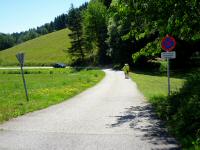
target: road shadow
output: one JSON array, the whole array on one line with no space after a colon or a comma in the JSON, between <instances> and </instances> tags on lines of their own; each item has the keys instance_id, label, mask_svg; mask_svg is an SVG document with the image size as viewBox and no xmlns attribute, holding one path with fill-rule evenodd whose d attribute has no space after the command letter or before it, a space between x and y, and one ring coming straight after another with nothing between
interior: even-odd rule
<instances>
[{"instance_id":1,"label":"road shadow","mask_svg":"<svg viewBox=\"0 0 200 150\"><path fill-rule=\"evenodd\" d=\"M116 118L116 122L107 126L110 128L114 128L119 127L125 124L128 124L129 127L134 130L139 131L139 133L142 133L140 137L140 134L139 137L143 140L147 141L155 145L178 145L177 141L172 137L169 135L167 131L164 123L158 119L158 118L153 110L153 109L152 105L148 104L147 104L143 106L132 106L129 108L125 108L125 111L119 116L112 116ZM177 148L171 148L165 149L167 148L161 149L151 149L154 150L180 150L181 148L179 147Z\"/></svg>"}]
</instances>

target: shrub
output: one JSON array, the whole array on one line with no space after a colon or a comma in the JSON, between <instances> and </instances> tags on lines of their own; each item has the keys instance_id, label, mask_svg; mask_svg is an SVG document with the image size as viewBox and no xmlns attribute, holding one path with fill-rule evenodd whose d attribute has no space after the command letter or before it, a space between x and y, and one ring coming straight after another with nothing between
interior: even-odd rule
<instances>
[{"instance_id":1,"label":"shrub","mask_svg":"<svg viewBox=\"0 0 200 150\"><path fill-rule=\"evenodd\" d=\"M187 81L184 85L180 90L179 92L174 93L170 96L165 99L166 98L157 98L156 102L154 99L154 105L158 114L162 119L166 120L168 125L169 125L170 129L180 140L185 146L191 146L193 140L193 144L197 144L195 145L196 147L198 143L199 145L200 119L200 74L197 73L189 77Z\"/></svg>"}]
</instances>

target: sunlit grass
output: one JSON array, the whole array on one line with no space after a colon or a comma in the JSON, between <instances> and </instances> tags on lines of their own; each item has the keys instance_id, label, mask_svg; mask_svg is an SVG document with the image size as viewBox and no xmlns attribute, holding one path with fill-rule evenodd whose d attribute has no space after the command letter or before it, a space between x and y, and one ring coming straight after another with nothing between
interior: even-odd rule
<instances>
[{"instance_id":1,"label":"sunlit grass","mask_svg":"<svg viewBox=\"0 0 200 150\"><path fill-rule=\"evenodd\" d=\"M168 78L165 76L155 75L151 74L135 73L131 73L131 78L136 82L139 89L144 95L148 100L150 100L154 97L163 96L167 96L168 92ZM177 91L182 87L185 80L186 79L181 78L177 78L171 77L170 82L171 80L171 92L176 91Z\"/></svg>"},{"instance_id":2,"label":"sunlit grass","mask_svg":"<svg viewBox=\"0 0 200 150\"><path fill-rule=\"evenodd\" d=\"M17 116L40 109L45 108L51 105L59 103L66 100L75 95L94 85L101 80L104 76L104 72L97 70L91 70L75 71L72 69L49 69L45 70L25 70L25 77L27 82L28 92L31 101L27 102L26 99L21 75L19 70L12 70L0 71L0 122L4 121Z\"/></svg>"},{"instance_id":3,"label":"sunlit grass","mask_svg":"<svg viewBox=\"0 0 200 150\"><path fill-rule=\"evenodd\" d=\"M17 66L18 62L15 56L18 52L24 52L25 54L25 64L29 66L37 66L50 65L54 63L59 62L68 63L69 59L67 53L63 50L67 50L70 46L71 45L70 40L68 34L71 32L67 29L62 29L64 30L57 31L37 38L23 43L8 49L1 51L0 52L0 66Z\"/></svg>"}]
</instances>

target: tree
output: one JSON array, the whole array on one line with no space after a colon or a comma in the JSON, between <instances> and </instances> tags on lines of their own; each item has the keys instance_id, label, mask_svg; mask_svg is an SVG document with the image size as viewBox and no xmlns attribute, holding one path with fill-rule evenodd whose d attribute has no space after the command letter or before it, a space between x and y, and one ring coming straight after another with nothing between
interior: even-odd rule
<instances>
[{"instance_id":1,"label":"tree","mask_svg":"<svg viewBox=\"0 0 200 150\"><path fill-rule=\"evenodd\" d=\"M83 32L85 43L84 45L88 55L93 59L93 63L96 64L105 64L107 60L106 52L107 48L106 40L107 36L107 26L106 22L107 10L103 3L97 0L91 0L89 4L87 10L84 12L83 17Z\"/></svg>"},{"instance_id":2,"label":"tree","mask_svg":"<svg viewBox=\"0 0 200 150\"><path fill-rule=\"evenodd\" d=\"M69 17L65 14L64 14L57 16L54 20L54 24L55 30L59 30L63 29L67 27L67 18Z\"/></svg>"},{"instance_id":3,"label":"tree","mask_svg":"<svg viewBox=\"0 0 200 150\"><path fill-rule=\"evenodd\" d=\"M166 34L170 34L176 38L178 43L176 48L177 54L177 59L174 60L176 64L183 64L187 62L183 60L188 60L196 48L196 43L200 42L200 31L198 27L200 24L200 18L198 17L200 14L200 2L194 0L188 1L182 0L178 1L172 0L168 1L168 0L159 1L155 0L148 1L144 0L113 0L109 9L109 13L108 34L109 36L107 41L110 47L109 51L114 62L122 63L122 60L130 60L131 54L132 52L134 61L142 60L138 57L145 58L143 60L147 61L155 58L159 56L161 51L160 41ZM132 45L132 49L128 49L127 44Z\"/></svg>"},{"instance_id":4,"label":"tree","mask_svg":"<svg viewBox=\"0 0 200 150\"><path fill-rule=\"evenodd\" d=\"M135 25L134 18L135 14L135 10L132 9L132 4L129 4L129 1L121 1L113 0L110 7L109 11L110 15L108 22L108 35L107 42L109 46L108 52L110 55L114 64L118 64L123 65L124 63L128 63L131 64L132 62L132 54L136 51L135 46L136 48L136 43L134 28L131 26Z\"/></svg>"},{"instance_id":5,"label":"tree","mask_svg":"<svg viewBox=\"0 0 200 150\"><path fill-rule=\"evenodd\" d=\"M4 34L1 34L0 32L0 51L11 47L14 45L14 39L11 35L7 34L8 35Z\"/></svg>"},{"instance_id":6,"label":"tree","mask_svg":"<svg viewBox=\"0 0 200 150\"><path fill-rule=\"evenodd\" d=\"M108 8L109 8L112 1L113 0L99 0Z\"/></svg>"},{"instance_id":7,"label":"tree","mask_svg":"<svg viewBox=\"0 0 200 150\"><path fill-rule=\"evenodd\" d=\"M71 32L69 35L72 41L71 42L71 47L68 49L68 53L71 54L72 62L72 63L76 64L77 63L82 63L84 59L83 43L82 32L82 17L81 12L78 8L74 8L73 5L72 5L68 13L68 25Z\"/></svg>"},{"instance_id":8,"label":"tree","mask_svg":"<svg viewBox=\"0 0 200 150\"><path fill-rule=\"evenodd\" d=\"M40 35L44 35L49 33L48 29L44 26L40 26L42 27L38 27L36 32Z\"/></svg>"}]
</instances>

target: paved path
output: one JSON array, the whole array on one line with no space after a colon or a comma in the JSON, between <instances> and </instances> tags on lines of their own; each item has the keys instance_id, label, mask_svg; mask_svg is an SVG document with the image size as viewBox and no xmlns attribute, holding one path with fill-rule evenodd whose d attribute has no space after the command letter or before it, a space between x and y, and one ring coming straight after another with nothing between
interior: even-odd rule
<instances>
[{"instance_id":1,"label":"paved path","mask_svg":"<svg viewBox=\"0 0 200 150\"><path fill-rule=\"evenodd\" d=\"M150 105L146 103L142 94L137 89L136 84L129 79L124 79L123 73L109 70L105 70L107 75L103 81L102 81L96 86L88 90L66 102L50 107L46 109L25 115L0 125L0 150L173 150L178 149L175 140L168 136L160 121L155 116Z\"/></svg>"},{"instance_id":2,"label":"paved path","mask_svg":"<svg viewBox=\"0 0 200 150\"><path fill-rule=\"evenodd\" d=\"M15 70L22 69L20 67L0 67L0 70ZM37 67L22 67L25 69L51 69L54 67L41 67L35 66Z\"/></svg>"}]
</instances>

